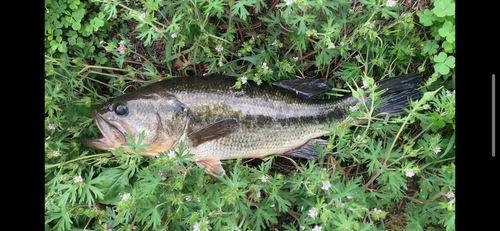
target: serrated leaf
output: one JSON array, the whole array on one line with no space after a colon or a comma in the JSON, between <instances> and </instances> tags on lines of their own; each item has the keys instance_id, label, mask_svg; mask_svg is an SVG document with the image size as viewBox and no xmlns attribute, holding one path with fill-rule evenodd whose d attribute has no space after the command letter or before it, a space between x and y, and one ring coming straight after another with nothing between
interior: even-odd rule
<instances>
[{"instance_id":1,"label":"serrated leaf","mask_svg":"<svg viewBox=\"0 0 500 231\"><path fill-rule=\"evenodd\" d=\"M130 169L126 169L108 168L103 171L96 179L99 179L99 183L94 186L101 191L103 195L102 198L98 199L99 203L117 205L120 200L119 193L125 191L129 186L129 175Z\"/></svg>"},{"instance_id":2,"label":"serrated leaf","mask_svg":"<svg viewBox=\"0 0 500 231\"><path fill-rule=\"evenodd\" d=\"M242 20L246 20L246 18L249 14L250 13L246 10L245 6L251 6L253 5L252 2L243 0L244 1L240 1L236 4L233 7L231 15L234 16L236 16L238 13Z\"/></svg>"},{"instance_id":3,"label":"serrated leaf","mask_svg":"<svg viewBox=\"0 0 500 231\"><path fill-rule=\"evenodd\" d=\"M85 181L86 181L83 188L81 197L79 203L86 201L89 206L91 206L94 201L94 199L93 195L99 199L99 198L103 198L104 194L103 196L102 190L94 186L99 183L104 179L98 177L94 179L92 179L92 178L94 174L93 168L91 168L91 170L89 174L85 177Z\"/></svg>"}]
</instances>

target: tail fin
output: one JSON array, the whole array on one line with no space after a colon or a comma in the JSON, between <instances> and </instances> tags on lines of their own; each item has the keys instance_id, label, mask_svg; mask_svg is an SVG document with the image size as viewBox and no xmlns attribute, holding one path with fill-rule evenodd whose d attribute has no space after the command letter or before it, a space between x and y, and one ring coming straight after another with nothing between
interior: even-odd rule
<instances>
[{"instance_id":1,"label":"tail fin","mask_svg":"<svg viewBox=\"0 0 500 231\"><path fill-rule=\"evenodd\" d=\"M421 98L422 94L416 89L420 86L422 79L422 75L419 73L412 73L414 74L403 75L386 79L376 82L380 90L386 89L388 90L381 95L381 99L387 99L387 101L381 104L374 109L374 114L387 113L391 116L406 113L403 109L409 107L409 100L417 100Z\"/></svg>"}]
</instances>

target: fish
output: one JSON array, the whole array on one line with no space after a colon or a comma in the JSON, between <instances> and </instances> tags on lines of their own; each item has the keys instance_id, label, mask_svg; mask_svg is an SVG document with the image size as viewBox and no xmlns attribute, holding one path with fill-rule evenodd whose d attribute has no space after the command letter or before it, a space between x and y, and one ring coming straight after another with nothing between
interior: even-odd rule
<instances>
[{"instance_id":1,"label":"fish","mask_svg":"<svg viewBox=\"0 0 500 231\"><path fill-rule=\"evenodd\" d=\"M346 108L363 103L363 97L354 97L350 94L334 99L316 99L317 96L333 88L323 79L296 79L277 81L271 85L248 83L239 89L233 88L236 77L213 75L209 76L190 76L173 78L153 83L121 96L113 98L92 110L91 115L102 135L96 138L83 137L82 142L84 146L100 150L114 150L127 142L126 133L137 141L142 131L145 136L142 144L149 145L137 154L156 158L161 152L168 152L180 144L193 155L189 160L194 162L207 173L219 178L225 173L221 160L245 158L263 158L269 155L281 155L311 159L318 157L318 153L313 150L316 144L326 147L328 142L320 137L330 133L323 128L333 123L340 123L350 116ZM374 83L379 86L378 90L385 90L381 96L385 101L374 109L374 115L382 113L392 116L406 113L403 109L409 107L409 100L418 100L423 96L418 89L421 85L422 75L415 73L385 79ZM351 124L362 123L362 121L355 121Z\"/></svg>"}]
</instances>

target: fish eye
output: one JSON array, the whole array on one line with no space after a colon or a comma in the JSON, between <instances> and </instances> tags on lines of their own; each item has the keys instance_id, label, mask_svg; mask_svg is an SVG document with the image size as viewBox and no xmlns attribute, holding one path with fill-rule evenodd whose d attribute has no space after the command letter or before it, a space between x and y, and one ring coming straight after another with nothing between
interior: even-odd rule
<instances>
[{"instance_id":1,"label":"fish eye","mask_svg":"<svg viewBox=\"0 0 500 231\"><path fill-rule=\"evenodd\" d=\"M115 108L115 113L118 115L123 116L128 114L128 108L126 104L124 103L119 103Z\"/></svg>"}]
</instances>

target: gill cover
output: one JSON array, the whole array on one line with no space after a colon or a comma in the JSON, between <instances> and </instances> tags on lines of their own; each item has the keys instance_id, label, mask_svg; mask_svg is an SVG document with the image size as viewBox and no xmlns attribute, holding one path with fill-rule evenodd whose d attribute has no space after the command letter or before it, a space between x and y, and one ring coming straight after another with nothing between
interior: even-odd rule
<instances>
[{"instance_id":1,"label":"gill cover","mask_svg":"<svg viewBox=\"0 0 500 231\"><path fill-rule=\"evenodd\" d=\"M156 156L158 152L168 151L178 143L180 139L187 131L189 124L190 113L189 109L172 94L164 91L162 94L150 93L138 90L126 95L111 99L102 105L93 110L91 114L103 136L99 139L85 138L82 141L84 145L92 148L104 150L113 150L127 142L125 138L125 133L129 134L137 141L140 133L144 130L145 138L142 143L149 145L143 155L152 156Z\"/></svg>"}]
</instances>

